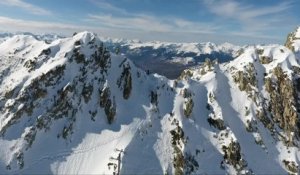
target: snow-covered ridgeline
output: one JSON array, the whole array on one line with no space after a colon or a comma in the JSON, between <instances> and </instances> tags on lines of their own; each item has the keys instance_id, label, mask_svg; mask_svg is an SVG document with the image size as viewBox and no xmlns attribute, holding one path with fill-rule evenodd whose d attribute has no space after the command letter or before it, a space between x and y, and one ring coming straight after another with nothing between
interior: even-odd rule
<instances>
[{"instance_id":1,"label":"snow-covered ridgeline","mask_svg":"<svg viewBox=\"0 0 300 175\"><path fill-rule=\"evenodd\" d=\"M105 174L117 171L113 166L119 162L109 157L117 158L121 154L121 174L139 174L153 172L161 173L210 174L238 173L273 174L297 173L299 162L298 140L297 113L294 109L298 109L297 98L298 91L297 84L300 68L298 63L299 57L286 47L277 45L257 46L248 46L239 52L236 59L222 64L208 60L202 65L187 70L176 80L170 80L157 74L148 74L134 65L129 58L109 52L95 34L83 32L68 38L58 39L48 43L26 35L13 36L0 44L0 172L7 174L30 174L35 173L52 174ZM177 48L197 49L182 44ZM277 109L282 109L283 115L278 115ZM125 153L120 153L121 148ZM289 101L282 97L288 97Z\"/></svg>"}]
</instances>

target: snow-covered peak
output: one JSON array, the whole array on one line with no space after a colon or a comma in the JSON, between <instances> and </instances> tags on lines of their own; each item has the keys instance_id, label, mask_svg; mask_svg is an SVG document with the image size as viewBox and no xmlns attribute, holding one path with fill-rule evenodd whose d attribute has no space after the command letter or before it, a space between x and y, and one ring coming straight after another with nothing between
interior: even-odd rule
<instances>
[{"instance_id":1,"label":"snow-covered peak","mask_svg":"<svg viewBox=\"0 0 300 175\"><path fill-rule=\"evenodd\" d=\"M296 30L296 31L295 34L296 32L295 36L296 38L300 38L300 25Z\"/></svg>"},{"instance_id":2,"label":"snow-covered peak","mask_svg":"<svg viewBox=\"0 0 300 175\"><path fill-rule=\"evenodd\" d=\"M142 41L137 39L132 39L118 38L102 37L100 35L99 39L100 37L100 40L107 44L122 44L137 43L142 43Z\"/></svg>"},{"instance_id":3,"label":"snow-covered peak","mask_svg":"<svg viewBox=\"0 0 300 175\"><path fill-rule=\"evenodd\" d=\"M21 57L23 53L24 55L28 50L28 52L33 50L37 47L43 47L46 45L48 45L43 41L37 40L34 36L28 35L15 35L10 38L8 38L5 42L1 43L0 44L0 52L4 53L5 54L16 54Z\"/></svg>"},{"instance_id":4,"label":"snow-covered peak","mask_svg":"<svg viewBox=\"0 0 300 175\"><path fill-rule=\"evenodd\" d=\"M95 36L97 35L91 32L86 31L78 33L73 36L73 39L77 41L82 41L83 44L87 44L91 41L95 40L96 39L100 41L98 37Z\"/></svg>"},{"instance_id":5,"label":"snow-covered peak","mask_svg":"<svg viewBox=\"0 0 300 175\"><path fill-rule=\"evenodd\" d=\"M272 45L262 46L256 45L258 46L250 46L243 50L243 53L238 57L230 62L229 64L239 70L244 70L245 68L249 63L254 65L257 69L264 69L264 71L269 73L272 70L279 65L281 66L286 73L291 74L294 66L298 67L299 66L298 59L290 50L285 47L276 45Z\"/></svg>"},{"instance_id":6,"label":"snow-covered peak","mask_svg":"<svg viewBox=\"0 0 300 175\"><path fill-rule=\"evenodd\" d=\"M168 50L175 51L178 53L196 53L197 55L204 54L210 54L213 52L218 52L222 51L226 52L235 51L239 49L240 48L239 46L235 46L231 44L227 43L228 44L215 45L217 44L209 42L203 43L176 43L164 42L154 41L152 42L127 42L126 45L128 45L130 49L136 49L144 47L151 47L154 49L166 48Z\"/></svg>"},{"instance_id":7,"label":"snow-covered peak","mask_svg":"<svg viewBox=\"0 0 300 175\"><path fill-rule=\"evenodd\" d=\"M49 42L49 43L53 41L59 39L64 38L66 37L56 34L45 34L39 35L28 32L18 32L14 33L0 33L0 43L1 43L10 38L16 35L22 35L31 36L37 39L37 40Z\"/></svg>"},{"instance_id":8,"label":"snow-covered peak","mask_svg":"<svg viewBox=\"0 0 300 175\"><path fill-rule=\"evenodd\" d=\"M300 28L299 26L295 32L293 40L293 48L294 46L295 52L296 52L300 53Z\"/></svg>"},{"instance_id":9,"label":"snow-covered peak","mask_svg":"<svg viewBox=\"0 0 300 175\"><path fill-rule=\"evenodd\" d=\"M296 27L298 28L293 32L288 35L287 40L285 44L286 48L287 47L298 54L300 54L300 27Z\"/></svg>"}]
</instances>

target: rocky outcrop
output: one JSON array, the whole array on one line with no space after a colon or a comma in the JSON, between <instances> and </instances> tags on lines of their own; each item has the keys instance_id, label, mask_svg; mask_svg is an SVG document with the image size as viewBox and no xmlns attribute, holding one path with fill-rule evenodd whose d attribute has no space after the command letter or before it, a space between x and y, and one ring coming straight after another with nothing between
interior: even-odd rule
<instances>
[{"instance_id":1,"label":"rocky outcrop","mask_svg":"<svg viewBox=\"0 0 300 175\"><path fill-rule=\"evenodd\" d=\"M181 149L182 149L183 143L184 145L183 139L184 141L184 132L180 126L179 125L178 121L176 119L172 121L176 126L176 128L170 131L171 137L172 135L172 139L171 143L174 151L173 165L175 170L175 174L178 175L182 175L184 171L184 164L185 166L184 156Z\"/></svg>"},{"instance_id":2,"label":"rocky outcrop","mask_svg":"<svg viewBox=\"0 0 300 175\"><path fill-rule=\"evenodd\" d=\"M287 170L292 174L296 174L299 173L299 168L297 164L293 161L284 160L282 161Z\"/></svg>"},{"instance_id":3,"label":"rocky outcrop","mask_svg":"<svg viewBox=\"0 0 300 175\"><path fill-rule=\"evenodd\" d=\"M247 93L251 93L253 87L256 87L257 82L255 69L253 63L249 63L246 67L245 71L237 71L233 77L234 82L238 84L239 89L242 91L246 91Z\"/></svg>"},{"instance_id":4,"label":"rocky outcrop","mask_svg":"<svg viewBox=\"0 0 300 175\"><path fill-rule=\"evenodd\" d=\"M209 117L207 120L210 125L211 126L212 126L220 130L222 130L226 129L224 122L222 119L216 119Z\"/></svg>"},{"instance_id":5,"label":"rocky outcrop","mask_svg":"<svg viewBox=\"0 0 300 175\"><path fill-rule=\"evenodd\" d=\"M116 112L116 105L115 98L114 96L111 100L111 93L109 87L105 86L99 93L100 93L100 107L104 108L104 111L106 115L108 123L111 124L115 118Z\"/></svg>"},{"instance_id":6,"label":"rocky outcrop","mask_svg":"<svg viewBox=\"0 0 300 175\"><path fill-rule=\"evenodd\" d=\"M124 63L122 64L123 70L120 77L117 82L118 87L122 90L123 90L123 97L124 99L128 99L130 96L132 88L132 78L130 70L131 70L130 64L126 63Z\"/></svg>"},{"instance_id":7,"label":"rocky outcrop","mask_svg":"<svg viewBox=\"0 0 300 175\"><path fill-rule=\"evenodd\" d=\"M227 146L224 145L222 148L222 149L224 153L224 157L223 155L224 161L225 163L234 166L238 171L238 172L244 169L247 165L247 163L242 159L241 152L241 148L239 143L235 141L231 141L229 145Z\"/></svg>"},{"instance_id":8,"label":"rocky outcrop","mask_svg":"<svg viewBox=\"0 0 300 175\"><path fill-rule=\"evenodd\" d=\"M184 88L182 91L182 94L184 99L183 110L184 114L186 117L190 117L193 111L194 103L193 99L192 94L188 89Z\"/></svg>"},{"instance_id":9,"label":"rocky outcrop","mask_svg":"<svg viewBox=\"0 0 300 175\"><path fill-rule=\"evenodd\" d=\"M299 122L298 115L295 104L296 100L295 93L296 95L294 84L292 81L282 69L279 65L273 71L274 78L273 80L270 78L266 80L266 89L270 95L270 99L269 108L271 112L272 117L275 122L278 123L279 127L285 131L288 137L286 141L289 145L293 144L294 137L299 137L299 129L297 125Z\"/></svg>"},{"instance_id":10,"label":"rocky outcrop","mask_svg":"<svg viewBox=\"0 0 300 175\"><path fill-rule=\"evenodd\" d=\"M294 51L299 51L300 41L300 27L298 27L295 31L288 34L285 44L285 46L291 50L291 51L296 52Z\"/></svg>"}]
</instances>

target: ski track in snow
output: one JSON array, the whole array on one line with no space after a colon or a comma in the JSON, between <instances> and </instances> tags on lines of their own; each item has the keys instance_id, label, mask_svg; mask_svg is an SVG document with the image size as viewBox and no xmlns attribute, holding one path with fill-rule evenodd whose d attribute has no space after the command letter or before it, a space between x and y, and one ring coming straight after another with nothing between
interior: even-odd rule
<instances>
[{"instance_id":1,"label":"ski track in snow","mask_svg":"<svg viewBox=\"0 0 300 175\"><path fill-rule=\"evenodd\" d=\"M19 170L14 171L14 172L18 172L20 173L32 167L37 164L41 163L41 161L46 160L55 160L62 157L66 157L70 155L82 154L87 152L94 151L116 140L118 140L131 132L133 133L137 131L138 130L138 126L143 125L141 124L145 121L140 121L136 126L132 128L130 127L123 132L122 133L121 135L113 138L107 141L100 143L97 144L87 148L76 149L70 150L72 151L67 150L63 150L59 152L54 153L54 155L49 155L47 154L42 156L38 159L34 161L29 165L25 166L21 171ZM100 135L99 137L101 137Z\"/></svg>"}]
</instances>

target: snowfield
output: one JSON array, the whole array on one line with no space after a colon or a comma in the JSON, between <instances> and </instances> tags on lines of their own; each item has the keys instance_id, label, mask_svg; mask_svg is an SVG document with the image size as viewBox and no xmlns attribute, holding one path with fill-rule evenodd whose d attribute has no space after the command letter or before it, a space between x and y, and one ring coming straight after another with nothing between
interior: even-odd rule
<instances>
[{"instance_id":1,"label":"snowfield","mask_svg":"<svg viewBox=\"0 0 300 175\"><path fill-rule=\"evenodd\" d=\"M136 66L127 55L109 52L99 37L89 32L81 32L72 37L55 39L51 42L46 42L30 35L20 35L10 36L0 44L0 174L112 174L120 169L120 174L276 174L297 174L299 170L299 129L297 123L299 119L298 90L297 85L300 75L298 40L300 33L298 28L294 42L294 52L284 46L279 45L253 46L246 46L235 55L236 59L222 63L210 60L184 71L178 79L171 80L163 76L146 72ZM187 64L195 61L193 56L184 59L176 58L171 61ZM133 41L129 48L148 47L145 43ZM182 50L194 51L200 48L181 43ZM203 49L208 53L217 46L208 42ZM165 47L166 43L147 43L156 48ZM235 47L227 43L217 48L227 50ZM279 116L277 109L282 110Z\"/></svg>"}]
</instances>

